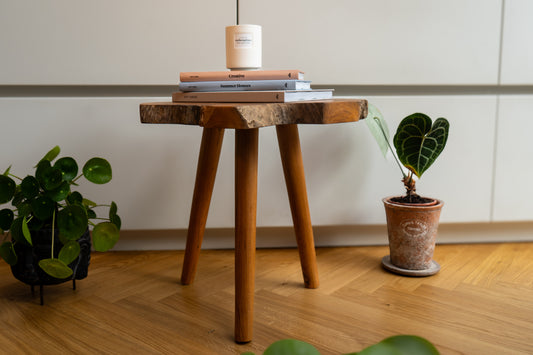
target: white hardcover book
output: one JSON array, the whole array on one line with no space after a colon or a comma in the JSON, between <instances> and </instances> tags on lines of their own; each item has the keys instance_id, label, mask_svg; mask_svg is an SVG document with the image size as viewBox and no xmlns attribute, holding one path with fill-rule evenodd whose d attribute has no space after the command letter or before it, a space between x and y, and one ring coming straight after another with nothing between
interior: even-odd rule
<instances>
[{"instance_id":1,"label":"white hardcover book","mask_svg":"<svg viewBox=\"0 0 533 355\"><path fill-rule=\"evenodd\" d=\"M179 82L179 90L185 92L233 91L261 91L284 90L310 90L311 88L310 81L294 80L255 80L251 81L214 81L192 82Z\"/></svg>"}]
</instances>

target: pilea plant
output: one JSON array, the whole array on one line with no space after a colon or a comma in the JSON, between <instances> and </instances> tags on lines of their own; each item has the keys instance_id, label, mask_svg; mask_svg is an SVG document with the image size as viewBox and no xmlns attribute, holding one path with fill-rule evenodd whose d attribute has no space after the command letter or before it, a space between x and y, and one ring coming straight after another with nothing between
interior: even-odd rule
<instances>
[{"instance_id":1,"label":"pilea plant","mask_svg":"<svg viewBox=\"0 0 533 355\"><path fill-rule=\"evenodd\" d=\"M78 174L78 165L72 157L63 157L55 161L61 151L57 145L41 159L35 167L35 174L21 178L11 173L11 165L0 177L0 205L11 202L12 208L4 208L0 210L0 231L2 238L0 249L0 255L9 265L16 265L18 258L14 248L17 243L33 245L32 233L38 230L47 229L51 230L51 257L39 261L39 267L50 276L60 279L71 277L73 271L68 265L78 257L80 250L78 240L87 230L89 226L93 226L92 235L93 246L96 251L106 251L112 248L119 238L121 221L117 213L117 206L114 201L107 205L100 205L83 197L81 193L71 190L78 185L77 181L82 177L95 184L104 184L112 180L112 171L109 162L102 158L92 158L85 163L80 174ZM110 208L106 218L98 217L95 211L103 206ZM54 249L56 234L63 245L58 253Z\"/></svg>"},{"instance_id":2,"label":"pilea plant","mask_svg":"<svg viewBox=\"0 0 533 355\"><path fill-rule=\"evenodd\" d=\"M449 129L449 122L444 118L439 118L433 122L430 117L422 113L414 113L404 118L400 123L393 139L396 155L389 141L389 129L382 115L376 107L369 105L369 114L365 120L372 134L376 140L384 156L390 150L402 173L402 180L406 189L406 195L404 200L411 203L420 201L422 198L416 194L416 182L414 176L421 178L422 174L432 165L443 150L447 141ZM407 173L403 170L402 165L407 169Z\"/></svg>"},{"instance_id":3,"label":"pilea plant","mask_svg":"<svg viewBox=\"0 0 533 355\"><path fill-rule=\"evenodd\" d=\"M438 355L439 353L435 346L427 340L421 337L409 335L400 335L387 338L358 352L349 353L345 355ZM284 339L271 344L263 353L263 355L320 355L321 353L312 345L303 341L292 339ZM255 355L251 352L246 352L241 355Z\"/></svg>"}]
</instances>

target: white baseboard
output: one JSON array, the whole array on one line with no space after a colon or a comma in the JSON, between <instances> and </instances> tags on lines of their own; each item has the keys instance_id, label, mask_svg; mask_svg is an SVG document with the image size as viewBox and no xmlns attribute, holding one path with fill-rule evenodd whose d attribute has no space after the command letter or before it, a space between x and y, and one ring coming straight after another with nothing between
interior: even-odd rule
<instances>
[{"instance_id":1,"label":"white baseboard","mask_svg":"<svg viewBox=\"0 0 533 355\"><path fill-rule=\"evenodd\" d=\"M511 223L443 224L439 225L438 244L462 243L483 243L533 241L533 222L514 222ZM319 226L313 227L316 247L379 245L387 245L387 231L385 225L372 225L370 226ZM121 238L113 250L181 250L185 248L187 231L180 229L172 230L126 230L121 232ZM296 246L293 227L259 227L256 232L257 248L287 248ZM223 229L206 229L202 249L230 249L234 247L234 231L231 227Z\"/></svg>"}]
</instances>

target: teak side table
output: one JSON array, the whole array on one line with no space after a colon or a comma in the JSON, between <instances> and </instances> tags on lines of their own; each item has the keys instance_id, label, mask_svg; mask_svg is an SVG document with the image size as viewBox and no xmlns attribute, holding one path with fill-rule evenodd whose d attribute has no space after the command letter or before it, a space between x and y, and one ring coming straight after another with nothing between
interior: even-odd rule
<instances>
[{"instance_id":1,"label":"teak side table","mask_svg":"<svg viewBox=\"0 0 533 355\"><path fill-rule=\"evenodd\" d=\"M317 288L319 284L312 227L309 212L302 157L297 124L327 124L359 121L367 115L367 100L347 99L333 99L321 101L304 101L289 103L175 103L167 102L145 103L140 105L141 123L198 125L204 128L198 162L181 282L186 285L193 282L204 232L225 129L235 129L235 327L235 341L240 343L252 341L255 261L257 185L258 147L258 128L275 125L299 253L305 288Z\"/></svg>"}]
</instances>

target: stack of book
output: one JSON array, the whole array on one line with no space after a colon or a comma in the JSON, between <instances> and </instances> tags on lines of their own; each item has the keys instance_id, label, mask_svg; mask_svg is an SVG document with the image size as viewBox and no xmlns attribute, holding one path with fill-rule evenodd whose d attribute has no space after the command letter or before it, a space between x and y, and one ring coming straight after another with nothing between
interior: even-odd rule
<instances>
[{"instance_id":1,"label":"stack of book","mask_svg":"<svg viewBox=\"0 0 533 355\"><path fill-rule=\"evenodd\" d=\"M172 93L172 102L290 102L328 99L332 98L333 89L311 89L310 81L304 81L304 73L298 70L255 70L251 71L180 72L179 92Z\"/></svg>"}]
</instances>

